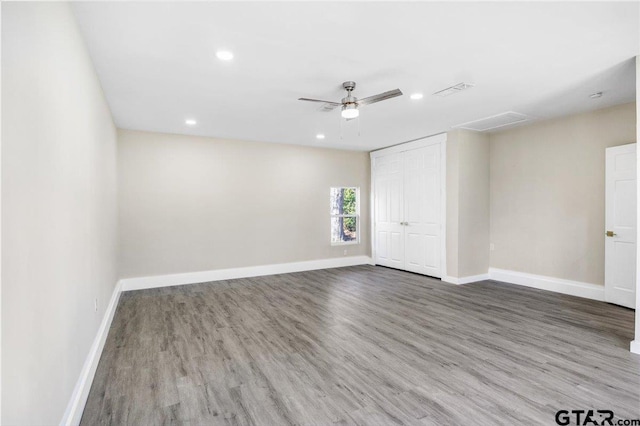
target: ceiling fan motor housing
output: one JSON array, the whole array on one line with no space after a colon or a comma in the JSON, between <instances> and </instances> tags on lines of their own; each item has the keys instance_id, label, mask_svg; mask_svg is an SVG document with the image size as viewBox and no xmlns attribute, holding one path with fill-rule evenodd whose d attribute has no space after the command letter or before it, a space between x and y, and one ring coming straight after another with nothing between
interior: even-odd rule
<instances>
[{"instance_id":1,"label":"ceiling fan motor housing","mask_svg":"<svg viewBox=\"0 0 640 426\"><path fill-rule=\"evenodd\" d=\"M345 81L342 86L347 92L347 96L340 101L343 105L343 111L345 106L349 104L354 104L357 102L357 98L353 96L352 97L352 92L355 88L357 84L353 81Z\"/></svg>"}]
</instances>

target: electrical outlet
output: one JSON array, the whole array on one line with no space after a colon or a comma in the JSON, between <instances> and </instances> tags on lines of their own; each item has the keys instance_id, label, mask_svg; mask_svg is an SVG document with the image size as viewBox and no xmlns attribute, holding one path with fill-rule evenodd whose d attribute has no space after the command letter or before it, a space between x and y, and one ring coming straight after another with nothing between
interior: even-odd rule
<instances>
[{"instance_id":1,"label":"electrical outlet","mask_svg":"<svg viewBox=\"0 0 640 426\"><path fill-rule=\"evenodd\" d=\"M97 312L98 310L98 300L96 297L94 300L94 311Z\"/></svg>"},{"instance_id":2,"label":"electrical outlet","mask_svg":"<svg viewBox=\"0 0 640 426\"><path fill-rule=\"evenodd\" d=\"M345 249L344 248L343 255L347 255L348 251L349 250Z\"/></svg>"},{"instance_id":3,"label":"electrical outlet","mask_svg":"<svg viewBox=\"0 0 640 426\"><path fill-rule=\"evenodd\" d=\"M489 245L490 251L494 251L495 249L495 245L494 243L490 243L490 247Z\"/></svg>"}]
</instances>

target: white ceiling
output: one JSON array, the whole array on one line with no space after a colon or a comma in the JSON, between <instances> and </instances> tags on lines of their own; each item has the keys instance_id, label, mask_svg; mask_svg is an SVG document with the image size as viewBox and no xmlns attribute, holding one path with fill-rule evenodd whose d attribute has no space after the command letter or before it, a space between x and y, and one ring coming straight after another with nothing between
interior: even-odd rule
<instances>
[{"instance_id":1,"label":"white ceiling","mask_svg":"<svg viewBox=\"0 0 640 426\"><path fill-rule=\"evenodd\" d=\"M452 126L511 110L543 119L633 101L635 97L635 67L632 58L639 53L638 3L476 3L326 3L180 3L78 2L73 5L117 125L121 128L259 141L370 150L449 130ZM343 80L356 80L356 97L365 97L399 87L406 95L362 108L360 119L345 123L341 133L340 111L322 112L319 104L299 102L298 96L340 101ZM447 97L431 96L434 92L460 82L475 83L475 88ZM215 54L218 49L230 49L236 57L230 62L219 61ZM422 101L409 100L410 93L424 92ZM192 128L184 124L185 118L195 118L198 124ZM603 91L604 97L592 101L588 94ZM327 135L323 141L315 139L317 132Z\"/></svg>"}]
</instances>

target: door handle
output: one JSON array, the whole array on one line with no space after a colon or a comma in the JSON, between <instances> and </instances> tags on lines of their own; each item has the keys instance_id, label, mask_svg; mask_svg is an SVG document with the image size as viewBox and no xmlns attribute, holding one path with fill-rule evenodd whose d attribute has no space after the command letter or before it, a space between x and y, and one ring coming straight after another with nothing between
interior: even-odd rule
<instances>
[{"instance_id":1,"label":"door handle","mask_svg":"<svg viewBox=\"0 0 640 426\"><path fill-rule=\"evenodd\" d=\"M612 231L606 231L606 236L609 237L613 237L617 235L617 234Z\"/></svg>"}]
</instances>

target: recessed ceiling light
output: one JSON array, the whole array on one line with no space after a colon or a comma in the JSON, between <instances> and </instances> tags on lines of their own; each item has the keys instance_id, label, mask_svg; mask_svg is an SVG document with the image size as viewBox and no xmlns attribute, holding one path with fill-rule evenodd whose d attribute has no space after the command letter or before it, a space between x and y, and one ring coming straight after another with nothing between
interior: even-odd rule
<instances>
[{"instance_id":1,"label":"recessed ceiling light","mask_svg":"<svg viewBox=\"0 0 640 426\"><path fill-rule=\"evenodd\" d=\"M594 99L602 97L603 93L604 92L598 92L594 93L588 96L592 99Z\"/></svg>"},{"instance_id":2,"label":"recessed ceiling light","mask_svg":"<svg viewBox=\"0 0 640 426\"><path fill-rule=\"evenodd\" d=\"M218 51L216 54L217 58L224 61L228 61L232 59L233 59L234 56L232 52L228 51Z\"/></svg>"},{"instance_id":3,"label":"recessed ceiling light","mask_svg":"<svg viewBox=\"0 0 640 426\"><path fill-rule=\"evenodd\" d=\"M191 126L196 125L197 123L197 121L193 119L187 119L186 121L185 119L185 124Z\"/></svg>"},{"instance_id":4,"label":"recessed ceiling light","mask_svg":"<svg viewBox=\"0 0 640 426\"><path fill-rule=\"evenodd\" d=\"M411 94L410 97L413 100L418 100L423 98L423 94L421 93L413 93L415 94Z\"/></svg>"},{"instance_id":5,"label":"recessed ceiling light","mask_svg":"<svg viewBox=\"0 0 640 426\"><path fill-rule=\"evenodd\" d=\"M320 133L316 135L316 138L321 140L324 139L325 139L325 135Z\"/></svg>"}]
</instances>

